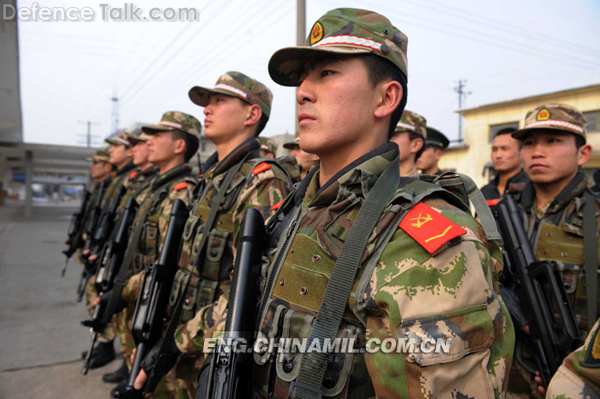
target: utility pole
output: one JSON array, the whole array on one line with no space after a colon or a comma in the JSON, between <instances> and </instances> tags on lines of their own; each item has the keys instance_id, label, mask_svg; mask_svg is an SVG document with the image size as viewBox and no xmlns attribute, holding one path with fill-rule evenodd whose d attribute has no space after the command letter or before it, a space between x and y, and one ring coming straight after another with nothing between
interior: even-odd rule
<instances>
[{"instance_id":1,"label":"utility pole","mask_svg":"<svg viewBox=\"0 0 600 399\"><path fill-rule=\"evenodd\" d=\"M466 79L459 79L457 87L454 88L454 91L458 93L458 98L459 112L463 107L463 103L467 95L473 94L471 92L465 90L467 81ZM461 143L463 142L463 115L459 113L458 118L458 142Z\"/></svg>"},{"instance_id":2,"label":"utility pole","mask_svg":"<svg viewBox=\"0 0 600 399\"><path fill-rule=\"evenodd\" d=\"M116 135L118 133L119 129L119 106L118 101L119 101L118 97L114 96L111 99L111 100L113 104L112 109L112 135Z\"/></svg>"},{"instance_id":3,"label":"utility pole","mask_svg":"<svg viewBox=\"0 0 600 399\"><path fill-rule=\"evenodd\" d=\"M303 46L306 39L306 4L305 0L297 0L297 31L296 46ZM299 128L298 125L298 108L295 103L297 102L294 100L295 108L295 128L297 132Z\"/></svg>"},{"instance_id":4,"label":"utility pole","mask_svg":"<svg viewBox=\"0 0 600 399\"><path fill-rule=\"evenodd\" d=\"M79 123L83 124L87 124L87 133L85 134L85 139L86 147L90 148L92 145L92 138L97 138L97 135L92 135L91 132L91 127L92 125L96 125L100 124L97 122L93 122L89 120L87 121L81 121L80 119ZM84 136L83 134L78 134L78 136Z\"/></svg>"}]
</instances>

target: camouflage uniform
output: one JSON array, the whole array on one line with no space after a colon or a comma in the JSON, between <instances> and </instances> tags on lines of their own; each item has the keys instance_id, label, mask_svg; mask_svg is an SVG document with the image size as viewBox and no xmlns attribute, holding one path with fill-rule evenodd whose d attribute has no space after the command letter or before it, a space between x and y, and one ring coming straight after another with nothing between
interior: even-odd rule
<instances>
[{"instance_id":1,"label":"camouflage uniform","mask_svg":"<svg viewBox=\"0 0 600 399\"><path fill-rule=\"evenodd\" d=\"M581 332L584 336L589 332L591 325L587 316L588 297L586 287L586 275L584 263L583 212L585 203L584 192L587 188L587 177L580 171L558 195L541 209L537 208L535 189L532 182L512 184L507 191L514 196L522 213L522 219L534 253L537 260L545 260L556 261L564 282L566 291ZM525 128L512 133L514 138L522 139L525 134L535 129L556 129L580 135L585 138L585 120L579 111L569 106L551 104L538 107L526 115ZM515 361L511 375L510 392L532 392L531 395L537 395L537 385L533 380L532 370L536 369L535 361L527 349L523 348L518 351L517 361L522 359L525 364ZM591 192L595 198L596 230L600 232L600 194ZM557 127L569 122L574 128L564 129ZM597 299L596 315L600 314L600 299ZM517 348L521 348L521 339L517 339ZM582 130L572 130L577 128Z\"/></svg>"},{"instance_id":2,"label":"camouflage uniform","mask_svg":"<svg viewBox=\"0 0 600 399\"><path fill-rule=\"evenodd\" d=\"M290 178L284 169L273 159L261 158L259 153L260 141L251 137L232 151L224 159L217 161L217 152L210 157L203 175L203 190L191 211L185 227L179 265L169 302L171 307L177 302L178 296L187 279L191 278L180 322L184 325L193 318L196 311L202 307L202 303L211 303L229 290L235 250L234 246L244 212L251 207L256 208L266 217L270 214L273 206L281 202L287 195L291 188ZM232 88L256 100L265 114L269 116L272 97L270 90L260 83L238 72L228 72L219 79L214 90L195 87L190 92L190 98L199 105L203 106L207 105L207 97L198 97L199 93L227 91L223 94L232 95L228 90ZM179 397L194 397L197 374L202 361L197 350L183 350L184 356L180 357L176 367L177 373ZM198 260L199 244L203 237L206 221L214 206L220 207L215 222L209 234L202 266L201 278L195 266ZM243 160L242 164L232 181L221 204L213 203L228 171ZM178 343L187 340L186 334L176 334Z\"/></svg>"},{"instance_id":3,"label":"camouflage uniform","mask_svg":"<svg viewBox=\"0 0 600 399\"><path fill-rule=\"evenodd\" d=\"M260 137L262 138L259 138L261 145L260 144L260 149L267 152L272 154L275 158L276 156L277 150L277 146L275 142L272 139L264 137Z\"/></svg>"},{"instance_id":4,"label":"camouflage uniform","mask_svg":"<svg viewBox=\"0 0 600 399\"><path fill-rule=\"evenodd\" d=\"M422 116L416 113L411 111L405 110L402 115L401 118L396 127L394 134L398 133L405 132L411 133L424 139L425 140L427 136L426 125L426 119ZM403 177L415 177L420 176L415 161L409 171L403 174Z\"/></svg>"},{"instance_id":5,"label":"camouflage uniform","mask_svg":"<svg viewBox=\"0 0 600 399\"><path fill-rule=\"evenodd\" d=\"M456 201L449 203L443 189L425 182L417 181L397 191L387 205L370 237L339 329L338 337L355 337L359 346L364 348L365 339L413 337L419 341L428 337L453 338L449 353L431 355L419 354L335 354L324 378L322 392L325 397L404 397L419 398L442 397L502 397L512 356L513 330L506 308L498 295L497 276L502 267L502 255L498 245L485 239L480 225L471 217L465 205ZM398 149L394 143L387 143L349 165L323 186L319 186L319 170L305 178L306 189L288 197L281 209L290 201L300 200L293 221L286 227L276 252L261 274L274 284L265 287L259 303L267 303L259 317L260 330L268 337L309 337L333 268L365 197L386 167L399 158ZM312 29L308 44L314 47L324 41L323 49L334 51L341 42L359 40L357 47L346 49L348 53L359 53L364 45L370 45L405 72L406 38L383 17L368 11L352 9L332 10L319 20ZM301 355L277 357L267 354L254 356L253 397L285 398L298 373ZM431 227L445 224L464 233L451 240L445 238L445 233L429 237L441 245L432 253L425 249L424 242L414 239L397 224L397 218L412 209L417 203L426 209ZM272 78L280 84L294 85L308 53L305 47L280 50L272 56L269 67ZM200 311L201 322L185 332L192 338L183 344L200 347L205 334L210 333L224 308L222 300ZM425 224L424 217L409 212L406 219L416 219L415 225ZM381 246L385 235L391 238L387 245ZM275 265L272 259L282 259Z\"/></svg>"},{"instance_id":6,"label":"camouflage uniform","mask_svg":"<svg viewBox=\"0 0 600 399\"><path fill-rule=\"evenodd\" d=\"M592 329L586 340L584 345L569 355L565 360L552 379L547 390L546 398L553 399L596 399L600 398L600 320L598 320Z\"/></svg>"}]
</instances>

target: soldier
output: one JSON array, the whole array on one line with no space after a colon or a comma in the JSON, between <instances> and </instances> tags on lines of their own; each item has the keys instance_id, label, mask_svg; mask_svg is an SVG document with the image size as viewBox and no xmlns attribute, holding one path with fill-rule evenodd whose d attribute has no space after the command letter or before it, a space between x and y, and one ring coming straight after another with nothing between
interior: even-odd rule
<instances>
[{"instance_id":1,"label":"soldier","mask_svg":"<svg viewBox=\"0 0 600 399\"><path fill-rule=\"evenodd\" d=\"M513 183L526 183L529 179L523 169L521 163L520 155L521 143L510 135L518 129L506 128L497 132L493 140L491 156L494 169L498 175L488 184L480 189L487 200L496 200L502 197L507 187ZM496 201L491 201L492 204Z\"/></svg>"},{"instance_id":2,"label":"soldier","mask_svg":"<svg viewBox=\"0 0 600 399\"><path fill-rule=\"evenodd\" d=\"M109 162L113 165L114 171L112 179L106 190L101 203L101 214L100 221L111 205L117 198L118 192L122 185L127 182L130 173L135 167L131 160L128 149L132 146L126 138L126 131L121 131L114 137L105 140L110 146L108 150L109 158ZM98 337L98 344L94 350L93 355L89 362L89 368L95 368L101 367L114 360L115 354L113 342L116 336L115 325L111 323ZM98 298L98 293L94 286L95 274L92 274L87 283L86 288L86 304L91 316L93 314L94 308ZM90 252L94 249L82 251L83 256L87 256L87 265L91 270L95 270L95 263L100 254Z\"/></svg>"},{"instance_id":3,"label":"soldier","mask_svg":"<svg viewBox=\"0 0 600 399\"><path fill-rule=\"evenodd\" d=\"M390 140L398 145L400 152L400 176L414 177L419 175L416 163L420 157L424 150L424 141L427 137L426 126L426 119L417 113L405 110L395 129L394 133Z\"/></svg>"},{"instance_id":4,"label":"soldier","mask_svg":"<svg viewBox=\"0 0 600 399\"><path fill-rule=\"evenodd\" d=\"M426 128L427 133L424 145L424 149L416 163L417 167L423 174L440 175L443 173L440 169L438 165L444 150L449 146L449 141L446 136L436 129L429 127Z\"/></svg>"},{"instance_id":5,"label":"soldier","mask_svg":"<svg viewBox=\"0 0 600 399\"><path fill-rule=\"evenodd\" d=\"M292 142L284 144L283 147L290 151L290 156L295 157L300 169L300 175L302 179L307 175L311 168L319 165L319 158L317 155L309 153L301 149L299 143L299 132L296 132L295 138Z\"/></svg>"},{"instance_id":6,"label":"soldier","mask_svg":"<svg viewBox=\"0 0 600 399\"><path fill-rule=\"evenodd\" d=\"M260 140L261 144L260 149L260 157L275 159L276 157L276 146L275 142L271 139L265 137L261 137Z\"/></svg>"},{"instance_id":7,"label":"soldier","mask_svg":"<svg viewBox=\"0 0 600 399\"><path fill-rule=\"evenodd\" d=\"M600 228L600 197L587 188L587 177L579 170L591 156L591 146L586 143L586 122L581 112L572 106L561 104L546 104L527 112L524 128L512 133L512 137L521 142L521 158L524 170L530 180L524 184L512 184L508 190L518 203L529 239L537 260L556 261L563 279L568 297L582 334L587 334L600 309L597 293L598 279L598 243L597 232ZM517 339L517 348L519 355L511 370L511 382L509 390L517 394L540 397L531 371L536 367L531 355L523 346L523 339ZM528 326L520 326L525 334Z\"/></svg>"},{"instance_id":8,"label":"soldier","mask_svg":"<svg viewBox=\"0 0 600 399\"><path fill-rule=\"evenodd\" d=\"M583 399L600 398L600 320L598 320L592 329L586 340L584 345L569 355L565 360L552 379L548 387L546 398L553 399Z\"/></svg>"},{"instance_id":9,"label":"soldier","mask_svg":"<svg viewBox=\"0 0 600 399\"><path fill-rule=\"evenodd\" d=\"M281 240L261 274L264 278L258 313L260 332L269 338L305 338L320 331L337 331L337 337L354 337L362 350L367 339L372 341L412 337L419 341L428 337L453 338L448 353L385 353L376 351L344 353L317 353L318 361L309 353L295 354L254 353L253 397L272 398L333 396L338 397L503 397L514 337L511 321L497 293L496 274L501 268L501 250L483 236L481 227L462 205L444 200L444 189L423 181L414 181L399 190L399 147L390 141L406 102L407 38L384 17L370 11L345 8L329 11L314 24L305 46L280 49L269 59L269 74L279 85L296 86L301 148L319 155L322 165L307 176L268 224ZM224 308L222 300L199 311L199 323L185 331L192 340L176 340L178 348L202 347L203 338ZM351 255L357 235L362 237L358 253ZM270 224L281 219L280 228Z\"/></svg>"},{"instance_id":10,"label":"soldier","mask_svg":"<svg viewBox=\"0 0 600 399\"><path fill-rule=\"evenodd\" d=\"M260 158L260 142L256 137L261 133L271 113L272 92L261 83L239 72L228 72L219 78L214 89L197 86L191 89L189 95L194 104L204 107L205 121L205 136L215 144L217 149L205 165L203 190L191 211L184 230L183 242L179 260L179 269L175 278L169 305L172 309L176 306L181 289L187 287L181 318L170 322L181 324L176 335L178 348L173 348L175 355L180 355L176 369L178 389L177 397L193 398L196 387L196 380L202 361L200 349L188 344L196 327L194 316L203 303L211 303L224 294L228 294L233 264L234 248L244 211L252 206L266 216L283 200L290 190L290 183L287 173L276 161L266 158ZM151 363L150 354L146 359L135 387L139 389ZM225 195L220 203L213 203L220 193ZM214 211L214 223L209 226L211 215Z\"/></svg>"},{"instance_id":11,"label":"soldier","mask_svg":"<svg viewBox=\"0 0 600 399\"><path fill-rule=\"evenodd\" d=\"M163 113L161 121L156 125L143 126L141 131L150 136L147 141L148 160L159 169L159 174L144 194L145 197L139 208L131 228L131 232L122 267L128 269L129 277L124 287L115 283L114 289L122 289L122 297L127 304L128 312L132 310L141 291L141 284L145 269L156 261L162 248L173 204L176 199L180 199L190 206L197 181L192 175L192 168L188 163L198 149L201 126L199 121L191 115L175 111ZM156 388L156 397L172 397L174 390L174 378L167 376ZM131 354L133 347L132 338L125 335L126 353ZM124 381L111 391L113 395L124 387L128 382ZM129 324L133 315L125 314L124 316ZM132 326L127 324L127 330L121 330L126 335ZM127 359L129 369L131 366L131 359Z\"/></svg>"}]
</instances>

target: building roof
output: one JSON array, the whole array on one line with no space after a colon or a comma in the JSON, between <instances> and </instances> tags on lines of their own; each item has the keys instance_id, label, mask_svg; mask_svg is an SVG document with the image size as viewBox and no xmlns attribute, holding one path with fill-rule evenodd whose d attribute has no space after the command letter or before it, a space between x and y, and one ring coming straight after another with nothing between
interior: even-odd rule
<instances>
[{"instance_id":1,"label":"building roof","mask_svg":"<svg viewBox=\"0 0 600 399\"><path fill-rule=\"evenodd\" d=\"M568 94L578 93L597 90L600 91L600 84L591 85L552 92L515 99L494 103L479 106L456 111L457 113L462 114L467 114L476 111L498 108L499 106L516 105L520 103L530 102L530 101L544 98L544 97L561 95Z\"/></svg>"}]
</instances>

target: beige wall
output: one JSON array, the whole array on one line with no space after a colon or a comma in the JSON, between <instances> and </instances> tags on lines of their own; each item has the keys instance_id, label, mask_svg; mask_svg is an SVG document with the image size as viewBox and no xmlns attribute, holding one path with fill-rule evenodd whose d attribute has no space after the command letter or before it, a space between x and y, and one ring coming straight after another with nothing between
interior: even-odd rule
<instances>
[{"instance_id":1,"label":"beige wall","mask_svg":"<svg viewBox=\"0 0 600 399\"><path fill-rule=\"evenodd\" d=\"M463 111L465 131L465 146L447 149L439 164L442 169L455 169L459 172L467 174L480 186L487 184L488 180L487 174L482 177L482 171L485 164L490 161L491 145L488 141L490 125L512 122L518 121L522 128L526 112L538 106L547 103L564 103L574 106L583 112L600 110L600 85L596 85L557 93L537 96L480 107ZM588 133L588 142L593 148L592 158L584 167L589 168L600 168L600 131Z\"/></svg>"}]
</instances>

